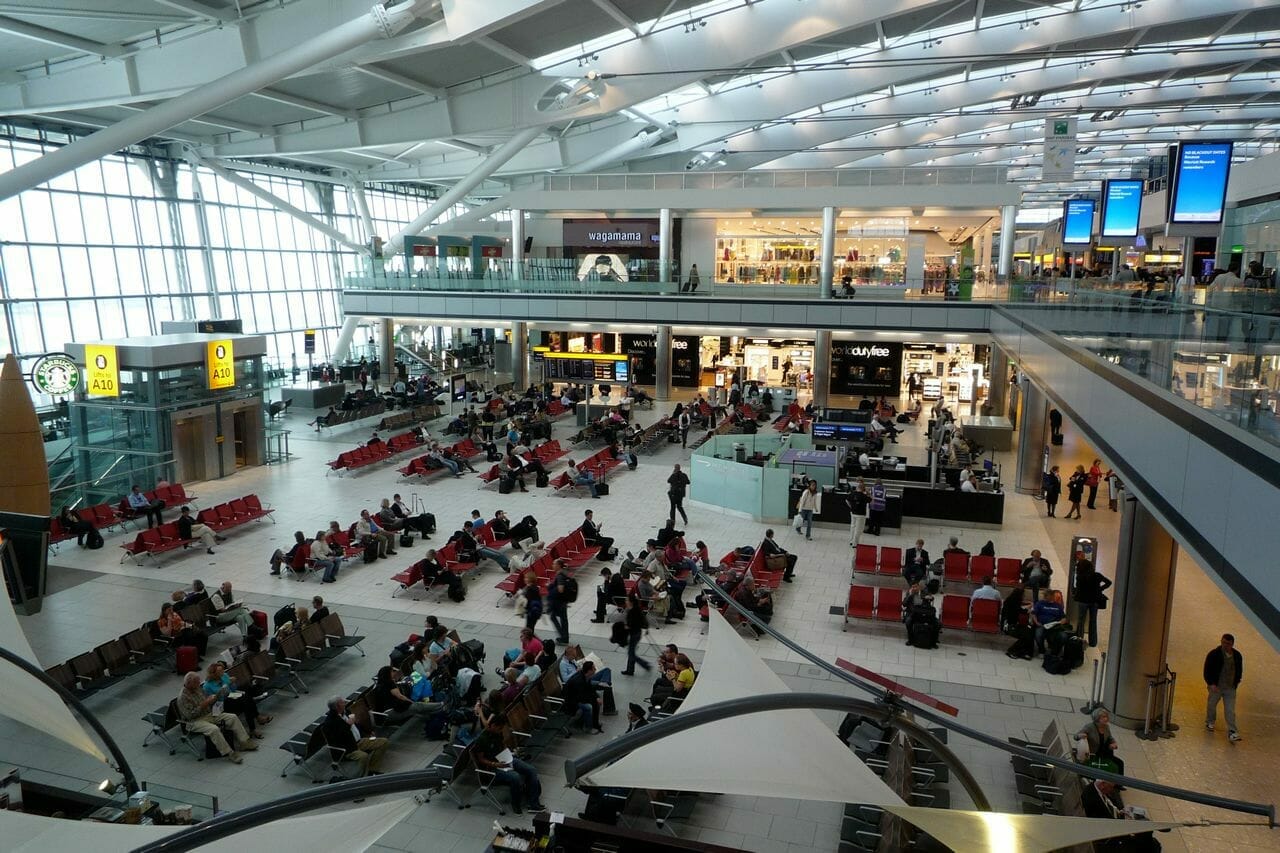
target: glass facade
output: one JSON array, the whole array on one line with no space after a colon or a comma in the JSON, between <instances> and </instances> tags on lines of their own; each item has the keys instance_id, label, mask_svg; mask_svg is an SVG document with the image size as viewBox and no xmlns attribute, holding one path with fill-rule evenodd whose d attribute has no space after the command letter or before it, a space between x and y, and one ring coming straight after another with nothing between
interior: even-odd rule
<instances>
[{"instance_id":1,"label":"glass facade","mask_svg":"<svg viewBox=\"0 0 1280 853\"><path fill-rule=\"evenodd\" d=\"M0 200L0 353L15 352L26 360L64 347L65 343L158 334L164 321L239 317L246 333L267 336L267 362L289 368L295 353L304 366L302 331L317 330L317 361L327 358L342 322L340 298L343 272L359 267L355 253L205 169L133 150L101 159L12 198ZM354 197L344 185L256 173L251 180L360 242L368 240ZM370 185L364 189L376 233L386 238L430 204L431 194L419 187ZM0 172L8 171L70 141L65 134L0 123Z\"/></svg>"}]
</instances>

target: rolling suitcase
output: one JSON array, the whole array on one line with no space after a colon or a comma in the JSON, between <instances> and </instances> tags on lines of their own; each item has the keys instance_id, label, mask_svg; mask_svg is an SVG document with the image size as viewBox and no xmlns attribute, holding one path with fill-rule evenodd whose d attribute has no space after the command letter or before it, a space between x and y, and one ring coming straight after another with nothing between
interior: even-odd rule
<instances>
[{"instance_id":1,"label":"rolling suitcase","mask_svg":"<svg viewBox=\"0 0 1280 853\"><path fill-rule=\"evenodd\" d=\"M596 493L600 496L607 496L609 493L609 484L605 483L597 483L596 486Z\"/></svg>"},{"instance_id":2,"label":"rolling suitcase","mask_svg":"<svg viewBox=\"0 0 1280 853\"><path fill-rule=\"evenodd\" d=\"M259 629L260 633L259 638L265 637L268 632L268 616L264 611L256 610L252 610L251 615L255 627Z\"/></svg>"},{"instance_id":3,"label":"rolling suitcase","mask_svg":"<svg viewBox=\"0 0 1280 853\"><path fill-rule=\"evenodd\" d=\"M184 674L199 670L198 651L196 646L179 646L176 651L175 660L175 666L177 674Z\"/></svg>"},{"instance_id":4,"label":"rolling suitcase","mask_svg":"<svg viewBox=\"0 0 1280 853\"><path fill-rule=\"evenodd\" d=\"M1053 435L1051 441L1054 446L1062 446L1064 438L1062 434L1056 434L1058 435Z\"/></svg>"}]
</instances>

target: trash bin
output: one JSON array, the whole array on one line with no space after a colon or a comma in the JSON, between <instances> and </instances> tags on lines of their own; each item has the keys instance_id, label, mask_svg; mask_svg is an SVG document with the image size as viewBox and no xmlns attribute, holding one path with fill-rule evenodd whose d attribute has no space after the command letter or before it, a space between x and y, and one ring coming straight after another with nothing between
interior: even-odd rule
<instances>
[{"instance_id":1,"label":"trash bin","mask_svg":"<svg viewBox=\"0 0 1280 853\"><path fill-rule=\"evenodd\" d=\"M746 447L744 443L734 443L734 457L736 462L742 464L746 463Z\"/></svg>"}]
</instances>

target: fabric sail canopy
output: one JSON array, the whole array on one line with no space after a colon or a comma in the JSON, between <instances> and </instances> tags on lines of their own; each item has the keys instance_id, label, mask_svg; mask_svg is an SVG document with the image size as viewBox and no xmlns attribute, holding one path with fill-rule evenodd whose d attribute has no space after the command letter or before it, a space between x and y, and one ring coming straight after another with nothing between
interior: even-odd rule
<instances>
[{"instance_id":1,"label":"fabric sail canopy","mask_svg":"<svg viewBox=\"0 0 1280 853\"><path fill-rule=\"evenodd\" d=\"M703 725L648 745L583 778L587 785L690 791L881 805L903 805L903 801L839 740L812 710L787 710L739 716L709 729ZM677 713L741 697L788 692L788 688L716 611L712 611L707 651L695 683ZM729 742L715 748L716 739L727 737Z\"/></svg>"},{"instance_id":2,"label":"fabric sail canopy","mask_svg":"<svg viewBox=\"0 0 1280 853\"><path fill-rule=\"evenodd\" d=\"M104 751L74 716L61 697L52 689L31 675L6 661L0 661L0 683L4 683L4 689L0 691L0 715L41 731L105 763L110 763ZM37 667L42 668L33 652L7 594L0 605L0 645Z\"/></svg>"},{"instance_id":3,"label":"fabric sail canopy","mask_svg":"<svg viewBox=\"0 0 1280 853\"><path fill-rule=\"evenodd\" d=\"M746 715L680 732L647 745L582 778L584 785L686 791L877 805L893 812L953 850L1040 853L1110 837L1177 827L1182 824L1044 815L1027 815L910 807L846 747L812 710L786 710ZM696 682L676 714L730 699L790 691L717 611L711 610L708 647Z\"/></svg>"},{"instance_id":4,"label":"fabric sail canopy","mask_svg":"<svg viewBox=\"0 0 1280 853\"><path fill-rule=\"evenodd\" d=\"M340 850L346 853L358 853L369 848L388 830L415 809L418 804L413 798L403 798L369 806L344 810L336 809L277 820L236 834L212 838L196 849L210 853L242 853L252 850ZM96 853L126 853L180 831L186 827L132 826L52 818L11 811L0 811L0 847L13 853L42 853L67 850L92 850Z\"/></svg>"}]
</instances>

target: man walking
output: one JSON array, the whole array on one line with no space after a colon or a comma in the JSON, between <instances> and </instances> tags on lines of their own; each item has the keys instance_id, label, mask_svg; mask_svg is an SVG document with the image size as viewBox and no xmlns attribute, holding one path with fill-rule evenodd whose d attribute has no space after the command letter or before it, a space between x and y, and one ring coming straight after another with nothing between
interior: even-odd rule
<instances>
[{"instance_id":1,"label":"man walking","mask_svg":"<svg viewBox=\"0 0 1280 853\"><path fill-rule=\"evenodd\" d=\"M558 558L553 561L552 567L555 572L546 597L547 613L557 633L557 641L562 645L567 645L570 640L568 625L567 608L570 596L569 589L571 582L566 571L564 561Z\"/></svg>"},{"instance_id":2,"label":"man walking","mask_svg":"<svg viewBox=\"0 0 1280 853\"><path fill-rule=\"evenodd\" d=\"M688 517L683 507L683 501L690 483L689 477L683 473L679 464L675 464L673 470L667 481L669 488L668 493L670 504L669 518L674 521L677 511L687 525Z\"/></svg>"},{"instance_id":3,"label":"man walking","mask_svg":"<svg viewBox=\"0 0 1280 853\"><path fill-rule=\"evenodd\" d=\"M681 438L681 444L683 450L687 445L687 438L691 423L691 421L688 409L682 410L677 419L677 423Z\"/></svg>"},{"instance_id":4,"label":"man walking","mask_svg":"<svg viewBox=\"0 0 1280 853\"><path fill-rule=\"evenodd\" d=\"M1203 676L1208 689L1206 730L1211 732L1215 730L1218 702L1222 701L1228 729L1229 740L1234 743L1242 739L1237 729L1235 714L1236 691L1243 674L1243 656L1234 649L1234 635L1222 634L1220 645L1209 652L1206 657L1203 670Z\"/></svg>"}]
</instances>

